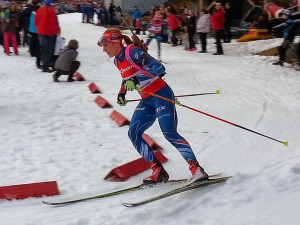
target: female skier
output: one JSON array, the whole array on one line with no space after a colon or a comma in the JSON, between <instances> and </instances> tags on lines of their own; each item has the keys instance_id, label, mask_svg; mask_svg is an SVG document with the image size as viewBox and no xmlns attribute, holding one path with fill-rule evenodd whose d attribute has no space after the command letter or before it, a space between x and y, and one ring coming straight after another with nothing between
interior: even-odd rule
<instances>
[{"instance_id":1,"label":"female skier","mask_svg":"<svg viewBox=\"0 0 300 225\"><path fill-rule=\"evenodd\" d=\"M178 150L189 165L192 175L188 180L189 183L197 182L208 179L208 175L199 164L188 142L181 136L177 132L177 116L175 104L166 101L151 95L153 93L175 101L173 91L161 77L165 72L164 66L158 61L152 57L146 52L139 48L133 45L131 39L127 36L122 34L118 29L110 28L104 32L98 42L99 47L103 47L103 51L106 52L109 58L115 57L114 62L116 66L119 70L123 79L121 88L117 98L117 103L122 106L126 105L127 101L125 97L127 91L133 91L137 89L142 98L135 111L132 117L128 133L130 139L139 153L149 164L153 171L151 175L143 180L146 183L152 183L167 182L169 178L168 174L155 156L152 149L142 137L143 133L147 129L158 119L160 127L166 139ZM123 40L126 44L126 46L123 45Z\"/></svg>"}]
</instances>

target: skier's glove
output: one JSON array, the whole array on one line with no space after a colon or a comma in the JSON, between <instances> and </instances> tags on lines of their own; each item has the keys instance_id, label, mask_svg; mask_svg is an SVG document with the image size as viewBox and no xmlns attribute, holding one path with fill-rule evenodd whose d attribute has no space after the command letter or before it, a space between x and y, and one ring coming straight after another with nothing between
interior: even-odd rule
<instances>
[{"instance_id":1,"label":"skier's glove","mask_svg":"<svg viewBox=\"0 0 300 225\"><path fill-rule=\"evenodd\" d=\"M126 81L125 84L125 89L129 91L134 91L136 89L136 85L139 83L137 78L136 77L132 77Z\"/></svg>"},{"instance_id":2,"label":"skier's glove","mask_svg":"<svg viewBox=\"0 0 300 225\"><path fill-rule=\"evenodd\" d=\"M121 106L126 106L127 102L128 102L125 97L125 93L119 93L117 99L117 104L119 104Z\"/></svg>"}]
</instances>

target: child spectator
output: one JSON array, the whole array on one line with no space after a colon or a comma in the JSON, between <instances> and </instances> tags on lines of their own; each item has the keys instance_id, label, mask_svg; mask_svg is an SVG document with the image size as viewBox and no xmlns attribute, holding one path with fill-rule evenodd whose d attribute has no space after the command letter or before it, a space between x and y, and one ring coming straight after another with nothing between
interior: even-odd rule
<instances>
[{"instance_id":1,"label":"child spectator","mask_svg":"<svg viewBox=\"0 0 300 225\"><path fill-rule=\"evenodd\" d=\"M201 51L198 52L200 53L206 53L207 51L206 47L207 45L207 34L209 33L211 25L210 16L207 11L206 9L202 9L200 13L200 16L197 22L197 28L196 26L197 32L201 41L201 47L202 47Z\"/></svg>"},{"instance_id":2,"label":"child spectator","mask_svg":"<svg viewBox=\"0 0 300 225\"><path fill-rule=\"evenodd\" d=\"M59 54L63 49L65 41L65 38L61 37L61 31L60 29L59 33L56 38L56 41L54 53L54 65L56 61L59 55Z\"/></svg>"},{"instance_id":3,"label":"child spectator","mask_svg":"<svg viewBox=\"0 0 300 225\"><path fill-rule=\"evenodd\" d=\"M62 51L61 52L54 65L54 68L56 72L53 76L54 83L55 82L59 82L58 78L62 75L68 75L68 82L71 82L76 81L73 78L74 73L79 69L80 63L79 61L76 61L78 54L77 50L78 48L78 41L73 39L69 41L68 46Z\"/></svg>"}]
</instances>

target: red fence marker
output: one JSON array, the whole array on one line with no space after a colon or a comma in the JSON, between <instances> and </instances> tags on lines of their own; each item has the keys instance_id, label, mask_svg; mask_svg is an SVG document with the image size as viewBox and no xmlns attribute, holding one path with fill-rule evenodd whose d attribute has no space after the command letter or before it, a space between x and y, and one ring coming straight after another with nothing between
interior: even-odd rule
<instances>
[{"instance_id":1,"label":"red fence marker","mask_svg":"<svg viewBox=\"0 0 300 225\"><path fill-rule=\"evenodd\" d=\"M97 93L101 93L101 92L97 85L93 83L92 83L88 86L91 92L91 93L96 94Z\"/></svg>"},{"instance_id":2,"label":"red fence marker","mask_svg":"<svg viewBox=\"0 0 300 225\"><path fill-rule=\"evenodd\" d=\"M114 121L115 120L119 127L121 127L125 125L129 125L130 123L130 121L125 117L121 114L115 110L114 109L110 116L110 119L111 117Z\"/></svg>"},{"instance_id":3,"label":"red fence marker","mask_svg":"<svg viewBox=\"0 0 300 225\"><path fill-rule=\"evenodd\" d=\"M102 108L111 108L112 106L107 100L100 96L96 96L98 97L95 99L96 104L100 106Z\"/></svg>"},{"instance_id":4,"label":"red fence marker","mask_svg":"<svg viewBox=\"0 0 300 225\"><path fill-rule=\"evenodd\" d=\"M37 197L48 196L59 195L59 192L56 181L51 181L47 182L36 183L6 186L0 187L0 199L5 199L9 200L16 199L23 199L31 197Z\"/></svg>"},{"instance_id":5,"label":"red fence marker","mask_svg":"<svg viewBox=\"0 0 300 225\"><path fill-rule=\"evenodd\" d=\"M110 171L110 172L104 179L108 181L124 181L131 177L140 173L150 168L148 164L144 158L140 158L136 160L135 160L121 166L117 167L114 169ZM155 152L155 155L160 162L163 163L167 161L168 159L160 152Z\"/></svg>"},{"instance_id":6,"label":"red fence marker","mask_svg":"<svg viewBox=\"0 0 300 225\"><path fill-rule=\"evenodd\" d=\"M74 77L76 81L85 81L85 79L83 75L81 73L77 72L76 72L73 77Z\"/></svg>"}]
</instances>

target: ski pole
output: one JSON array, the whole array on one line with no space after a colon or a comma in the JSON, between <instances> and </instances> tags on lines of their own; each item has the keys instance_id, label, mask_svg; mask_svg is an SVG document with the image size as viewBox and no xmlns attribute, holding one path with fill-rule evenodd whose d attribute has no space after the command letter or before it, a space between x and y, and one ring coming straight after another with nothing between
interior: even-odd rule
<instances>
[{"instance_id":1,"label":"ski pole","mask_svg":"<svg viewBox=\"0 0 300 225\"><path fill-rule=\"evenodd\" d=\"M205 95L216 94L220 94L220 91L218 90L215 92L207 93L203 93L193 94L179 95L175 96L175 98L182 97L187 97L194 96ZM139 101L142 99L130 99L132 100L127 100L127 102L132 102Z\"/></svg>"},{"instance_id":2,"label":"ski pole","mask_svg":"<svg viewBox=\"0 0 300 225\"><path fill-rule=\"evenodd\" d=\"M134 42L135 43L136 43L138 47L142 49L146 52L147 52L147 46L143 44L145 43L139 39L139 38L133 31L125 19L123 15L122 10L120 6L117 6L115 9L119 14L126 26L128 27L132 34L132 38Z\"/></svg>"},{"instance_id":3,"label":"ski pole","mask_svg":"<svg viewBox=\"0 0 300 225\"><path fill-rule=\"evenodd\" d=\"M263 134L260 133L245 127L239 125L223 119L207 113L180 103L180 102L172 100L156 94L149 92L147 92L153 96L178 105L189 109L193 111L197 112L210 117L221 121L234 126L245 130L259 135L267 138L278 142L283 144L286 146L288 146L288 141L281 141Z\"/></svg>"}]
</instances>

